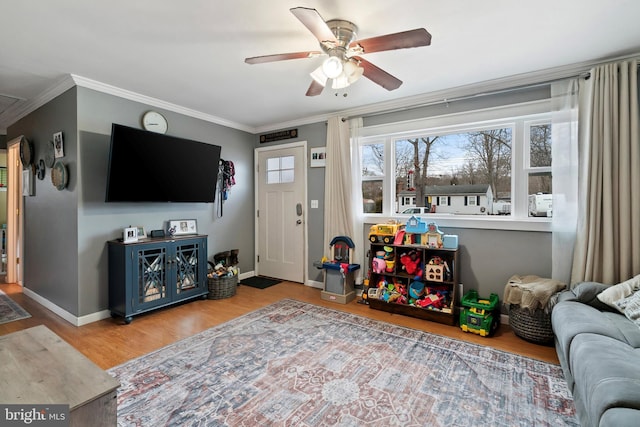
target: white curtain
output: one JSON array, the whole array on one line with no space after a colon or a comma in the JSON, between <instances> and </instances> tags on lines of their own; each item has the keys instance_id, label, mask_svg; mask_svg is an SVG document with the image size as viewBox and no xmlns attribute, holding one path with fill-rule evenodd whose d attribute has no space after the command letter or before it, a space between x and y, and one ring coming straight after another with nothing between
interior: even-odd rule
<instances>
[{"instance_id":1,"label":"white curtain","mask_svg":"<svg viewBox=\"0 0 640 427\"><path fill-rule=\"evenodd\" d=\"M588 126L590 130L588 146L580 152L580 178L579 199L581 204L572 273L572 282L587 280L613 284L623 281L640 273L640 228L637 221L640 216L640 117L638 105L638 77L637 60L601 65L592 69L589 81L591 91Z\"/></svg>"},{"instance_id":2,"label":"white curtain","mask_svg":"<svg viewBox=\"0 0 640 427\"><path fill-rule=\"evenodd\" d=\"M363 122L362 118L354 118L349 121L351 139L350 143L351 149L351 166L352 176L351 180L352 188L352 219L354 234L352 238L356 247L354 254L354 259L350 262L360 264L361 268L356 271L355 278L356 283L362 283L362 278L366 260L364 255L367 251L368 243L365 243L365 234L363 229L364 221L362 190L361 155L361 151L359 139Z\"/></svg>"},{"instance_id":3,"label":"white curtain","mask_svg":"<svg viewBox=\"0 0 640 427\"><path fill-rule=\"evenodd\" d=\"M552 278L565 283L570 283L571 270L576 233L577 220L578 174L578 117L579 105L578 101L579 87L579 79L570 79L553 83L551 87L552 107L552 180L553 198L552 237Z\"/></svg>"},{"instance_id":4,"label":"white curtain","mask_svg":"<svg viewBox=\"0 0 640 427\"><path fill-rule=\"evenodd\" d=\"M352 170L349 125L338 116L329 118L327 126L325 181L324 242L325 249L327 256L331 255L329 251L329 245L332 239L337 236L347 236L353 239L355 235L353 224Z\"/></svg>"}]
</instances>

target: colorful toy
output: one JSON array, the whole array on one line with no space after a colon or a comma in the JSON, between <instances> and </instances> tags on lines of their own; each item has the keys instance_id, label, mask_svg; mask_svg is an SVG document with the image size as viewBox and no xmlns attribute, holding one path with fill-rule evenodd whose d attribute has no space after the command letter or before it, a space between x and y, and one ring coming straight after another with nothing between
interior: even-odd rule
<instances>
[{"instance_id":1,"label":"colorful toy","mask_svg":"<svg viewBox=\"0 0 640 427\"><path fill-rule=\"evenodd\" d=\"M471 332L483 336L488 336L493 334L498 327L499 313L499 298L497 294L491 293L489 299L480 299L476 290L470 290L462 299L461 303L464 308L461 310L459 319L461 329L465 332Z\"/></svg>"},{"instance_id":2,"label":"colorful toy","mask_svg":"<svg viewBox=\"0 0 640 427\"><path fill-rule=\"evenodd\" d=\"M356 297L354 286L355 284L354 272L360 268L360 264L353 264L349 262L352 257L352 251L355 246L352 240L346 236L338 236L331 239L330 246L333 252L333 259L322 263L321 268L325 270L324 290L321 293L321 298L327 300L346 304Z\"/></svg>"},{"instance_id":3,"label":"colorful toy","mask_svg":"<svg viewBox=\"0 0 640 427\"><path fill-rule=\"evenodd\" d=\"M385 224L378 224L371 226L368 238L370 242L374 243L382 241L386 244L391 244L394 240L397 232L405 226L400 224L396 220L392 220Z\"/></svg>"},{"instance_id":4,"label":"colorful toy","mask_svg":"<svg viewBox=\"0 0 640 427\"><path fill-rule=\"evenodd\" d=\"M428 224L428 230L426 234L427 240L426 245L432 248L441 248L443 245L442 241L442 237L444 233L440 231L436 223L433 222Z\"/></svg>"},{"instance_id":5,"label":"colorful toy","mask_svg":"<svg viewBox=\"0 0 640 427\"><path fill-rule=\"evenodd\" d=\"M385 261L381 258L375 258L373 259L372 260L372 268L374 272L378 274L382 274L384 271L386 267L386 265Z\"/></svg>"},{"instance_id":6,"label":"colorful toy","mask_svg":"<svg viewBox=\"0 0 640 427\"><path fill-rule=\"evenodd\" d=\"M423 297L425 288L424 283L418 280L420 278L416 278L409 286L409 294L411 298L417 300Z\"/></svg>"},{"instance_id":7,"label":"colorful toy","mask_svg":"<svg viewBox=\"0 0 640 427\"><path fill-rule=\"evenodd\" d=\"M400 262L403 266L403 270L407 272L408 274L413 275L422 276L422 270L420 267L420 263L421 261L419 252L413 251L409 251L411 252L401 254L400 258Z\"/></svg>"}]
</instances>

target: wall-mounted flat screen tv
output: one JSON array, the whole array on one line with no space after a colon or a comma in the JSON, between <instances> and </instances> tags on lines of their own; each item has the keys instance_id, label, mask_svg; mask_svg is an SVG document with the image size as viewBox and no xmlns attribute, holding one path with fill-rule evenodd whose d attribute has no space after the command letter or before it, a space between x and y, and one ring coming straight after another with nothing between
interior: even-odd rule
<instances>
[{"instance_id":1,"label":"wall-mounted flat screen tv","mask_svg":"<svg viewBox=\"0 0 640 427\"><path fill-rule=\"evenodd\" d=\"M220 146L138 129L113 123L112 128L106 192L106 202L200 202L211 203L215 200L221 150Z\"/></svg>"}]
</instances>

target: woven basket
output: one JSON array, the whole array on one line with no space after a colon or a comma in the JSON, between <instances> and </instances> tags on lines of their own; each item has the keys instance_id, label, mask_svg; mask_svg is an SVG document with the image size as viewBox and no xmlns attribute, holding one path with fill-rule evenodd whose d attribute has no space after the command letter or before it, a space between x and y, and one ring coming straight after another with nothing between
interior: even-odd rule
<instances>
[{"instance_id":1,"label":"woven basket","mask_svg":"<svg viewBox=\"0 0 640 427\"><path fill-rule=\"evenodd\" d=\"M554 338L552 327L550 314L541 309L531 310L521 308L519 305L511 304L509 308L509 324L516 335L526 340L539 344L549 344L553 342Z\"/></svg>"},{"instance_id":2,"label":"woven basket","mask_svg":"<svg viewBox=\"0 0 640 427\"><path fill-rule=\"evenodd\" d=\"M208 278L208 288L209 290L208 299L222 299L231 297L235 295L238 284L238 275L232 276L226 276L218 278Z\"/></svg>"}]
</instances>

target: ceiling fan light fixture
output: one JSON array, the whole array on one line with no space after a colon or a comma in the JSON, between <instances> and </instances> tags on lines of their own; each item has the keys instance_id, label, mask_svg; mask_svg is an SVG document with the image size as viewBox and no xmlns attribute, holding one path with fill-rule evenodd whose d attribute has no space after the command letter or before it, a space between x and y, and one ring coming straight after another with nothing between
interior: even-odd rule
<instances>
[{"instance_id":1,"label":"ceiling fan light fixture","mask_svg":"<svg viewBox=\"0 0 640 427\"><path fill-rule=\"evenodd\" d=\"M334 79L341 75L343 71L343 61L339 57L335 56L330 56L322 63L322 69L326 77L329 78Z\"/></svg>"},{"instance_id":2,"label":"ceiling fan light fixture","mask_svg":"<svg viewBox=\"0 0 640 427\"><path fill-rule=\"evenodd\" d=\"M324 87L325 86L328 79L326 75L323 70L323 66L321 64L320 66L316 68L313 72L310 73L310 76L319 84Z\"/></svg>"}]
</instances>

